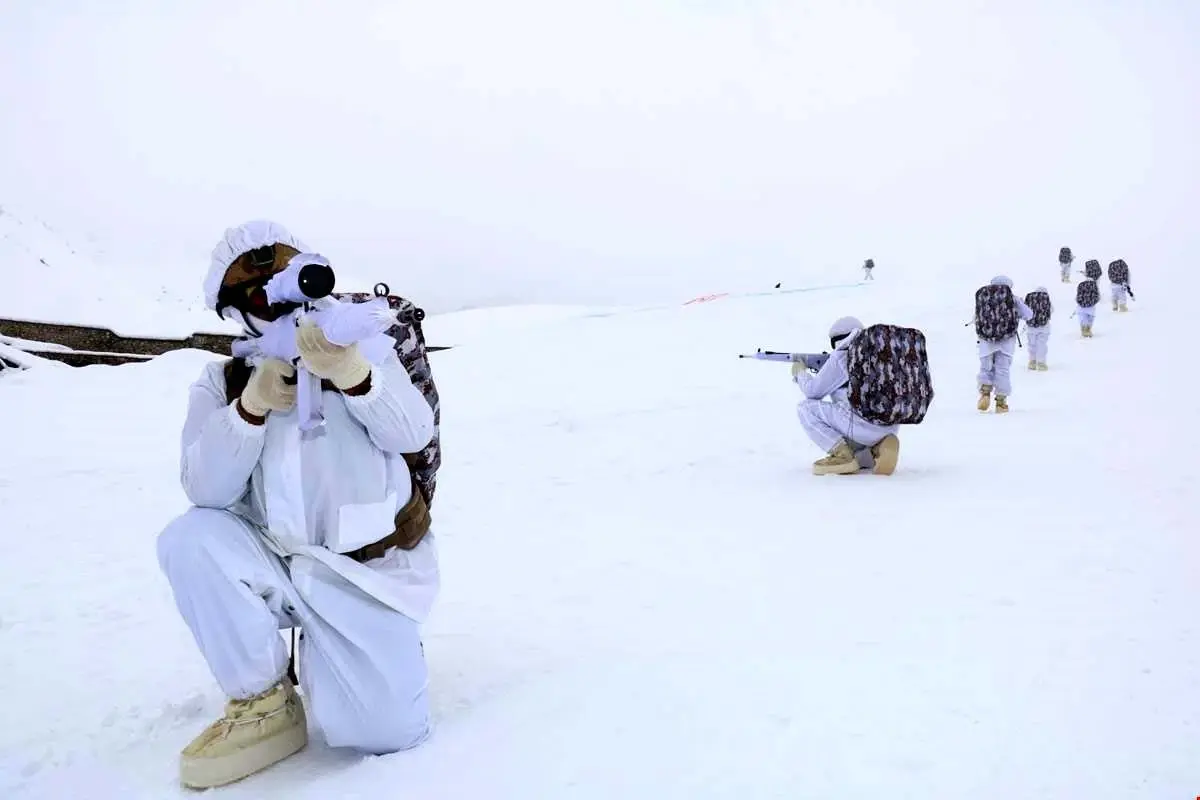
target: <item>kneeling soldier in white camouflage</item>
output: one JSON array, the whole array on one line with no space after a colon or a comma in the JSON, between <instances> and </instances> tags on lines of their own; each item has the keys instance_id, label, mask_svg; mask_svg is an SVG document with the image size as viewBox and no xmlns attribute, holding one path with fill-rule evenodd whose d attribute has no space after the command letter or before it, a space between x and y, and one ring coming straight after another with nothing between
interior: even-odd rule
<instances>
[{"instance_id":1,"label":"kneeling soldier in white camouflage","mask_svg":"<svg viewBox=\"0 0 1200 800\"><path fill-rule=\"evenodd\" d=\"M419 631L438 592L439 572L427 506L403 457L427 447L435 433L435 413L394 352L369 364L356 345L334 346L316 325L299 326L296 341L303 367L322 383L323 426L303 432L298 422L294 365L273 358L239 374L230 361L209 363L191 389L182 437L181 484L194 507L168 525L158 539L158 556L180 612L227 701L224 714L181 752L182 784L203 789L233 782L292 755L307 744L306 711L289 675L289 654L280 628L301 629L299 682L309 709L329 745L375 755L411 748L426 740L430 730L427 673ZM251 223L228 230L214 251L205 289L207 307L239 322L250 336L259 334L279 313L263 296L264 283L306 247L274 223Z\"/></svg>"},{"instance_id":2,"label":"kneeling soldier in white camouflage","mask_svg":"<svg viewBox=\"0 0 1200 800\"><path fill-rule=\"evenodd\" d=\"M809 438L829 454L813 464L814 475L854 474L863 468L872 468L875 474L891 475L897 466L899 446L897 425L881 426L866 420L851 407L848 388L850 381L847 348L864 327L855 317L845 317L836 321L829 330L832 352L816 374L810 373L802 362L793 363L792 371L793 379L806 396L798 405L797 414Z\"/></svg>"}]
</instances>

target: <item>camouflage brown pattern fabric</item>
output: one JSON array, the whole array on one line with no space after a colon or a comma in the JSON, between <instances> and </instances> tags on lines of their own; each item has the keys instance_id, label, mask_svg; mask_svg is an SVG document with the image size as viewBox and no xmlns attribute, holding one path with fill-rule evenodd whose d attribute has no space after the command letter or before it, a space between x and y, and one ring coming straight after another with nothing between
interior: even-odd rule
<instances>
[{"instance_id":1,"label":"camouflage brown pattern fabric","mask_svg":"<svg viewBox=\"0 0 1200 800\"><path fill-rule=\"evenodd\" d=\"M861 331L848 346L849 398L851 407L864 419L879 425L918 424L924 419L934 395L924 333L916 329L877 323Z\"/></svg>"},{"instance_id":2,"label":"camouflage brown pattern fabric","mask_svg":"<svg viewBox=\"0 0 1200 800\"><path fill-rule=\"evenodd\" d=\"M1074 259L1071 249L1068 247L1061 247L1059 255L1059 264L1070 264Z\"/></svg>"},{"instance_id":3,"label":"camouflage brown pattern fabric","mask_svg":"<svg viewBox=\"0 0 1200 800\"><path fill-rule=\"evenodd\" d=\"M975 319L977 336L981 341L997 342L1002 341L1016 335L1019 323L1019 316L1017 306L1011 288L1004 285L986 285L977 290L975 298Z\"/></svg>"},{"instance_id":4,"label":"camouflage brown pattern fabric","mask_svg":"<svg viewBox=\"0 0 1200 800\"><path fill-rule=\"evenodd\" d=\"M1127 264L1121 259L1116 259L1108 265L1108 278L1113 284L1122 285L1127 285L1129 282L1129 272Z\"/></svg>"},{"instance_id":5,"label":"camouflage brown pattern fabric","mask_svg":"<svg viewBox=\"0 0 1200 800\"><path fill-rule=\"evenodd\" d=\"M430 443L419 452L404 455L427 505L431 508L436 486L436 476L441 464L440 423L440 399L432 372L420 319L424 314L410 300L389 294L387 300L390 308L398 313L401 322L384 332L396 341L396 351L401 362L405 367L413 384L424 396L434 412L434 432ZM375 299L375 295L368 293L335 293L332 297L353 302L365 302Z\"/></svg>"},{"instance_id":6,"label":"camouflage brown pattern fabric","mask_svg":"<svg viewBox=\"0 0 1200 800\"><path fill-rule=\"evenodd\" d=\"M1098 260L1092 259L1085 262L1085 274L1088 279L1094 281L1100 279L1103 273L1101 266Z\"/></svg>"},{"instance_id":7,"label":"camouflage brown pattern fabric","mask_svg":"<svg viewBox=\"0 0 1200 800\"><path fill-rule=\"evenodd\" d=\"M1032 312L1034 317L1026 323L1030 327L1043 327L1050 321L1052 314L1052 303L1049 294L1043 291L1034 291L1026 295L1025 302Z\"/></svg>"},{"instance_id":8,"label":"camouflage brown pattern fabric","mask_svg":"<svg viewBox=\"0 0 1200 800\"><path fill-rule=\"evenodd\" d=\"M1098 287L1094 280L1086 280L1078 284L1076 294L1076 301L1079 306L1089 308L1096 306L1100 299L1100 295Z\"/></svg>"}]
</instances>

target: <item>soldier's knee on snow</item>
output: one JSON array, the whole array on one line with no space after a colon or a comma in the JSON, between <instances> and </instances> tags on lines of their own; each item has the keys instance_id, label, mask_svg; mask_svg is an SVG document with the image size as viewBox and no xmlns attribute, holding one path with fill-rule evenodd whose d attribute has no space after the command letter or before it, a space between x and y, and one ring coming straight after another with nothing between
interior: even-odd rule
<instances>
[{"instance_id":1,"label":"soldier's knee on snow","mask_svg":"<svg viewBox=\"0 0 1200 800\"><path fill-rule=\"evenodd\" d=\"M226 522L229 512L212 508L194 507L171 521L160 533L157 539L156 548L160 568L166 573L175 562L195 563L207 548L206 540L216 526Z\"/></svg>"},{"instance_id":2,"label":"soldier's knee on snow","mask_svg":"<svg viewBox=\"0 0 1200 800\"><path fill-rule=\"evenodd\" d=\"M432 733L428 714L423 714L415 718L411 711L398 711L392 714L381 715L369 721L346 719L329 724L321 722L322 732L329 747L350 749L366 754L381 755L413 749L425 742Z\"/></svg>"}]
</instances>

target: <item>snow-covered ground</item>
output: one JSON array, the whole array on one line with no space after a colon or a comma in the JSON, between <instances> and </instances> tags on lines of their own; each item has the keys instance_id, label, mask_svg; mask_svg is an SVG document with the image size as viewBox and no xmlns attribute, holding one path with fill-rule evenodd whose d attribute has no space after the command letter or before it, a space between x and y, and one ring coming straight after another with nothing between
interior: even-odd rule
<instances>
[{"instance_id":1,"label":"snow-covered ground","mask_svg":"<svg viewBox=\"0 0 1200 800\"><path fill-rule=\"evenodd\" d=\"M1174 347L1190 325L1171 265L1143 264L1128 253L1139 300L1122 316L1101 307L1094 340L1081 340L1053 263L1011 272L1022 294L1042 282L1058 302L1046 374L1017 370L1009 416L975 412L971 291L993 273L959 268L942 276L748 297L606 315L510 311L494 336L482 311L445 336L461 346L432 356L443 403L444 463L434 510L444 573L444 595L425 633L437 729L427 746L391 757L361 758L325 749L318 735L301 755L219 793L228 798L920 798L1179 798L1200 795L1200 672L1192 459L1200 444L1187 412ZM186 503L177 481L178 439L189 383L212 355L172 353L144 365L32 370L0 379L0 417L7 420L0 457L0 687L0 797L168 798L190 796L176 787L177 751L220 711L222 700L177 613L155 560L155 535ZM815 478L808 469L818 454L797 425L787 367L735 358L756 348L822 350L829 321L843 314L922 327L929 336L937 395L926 423L903 431L900 470L892 477Z\"/></svg>"},{"instance_id":2,"label":"snow-covered ground","mask_svg":"<svg viewBox=\"0 0 1200 800\"><path fill-rule=\"evenodd\" d=\"M116 262L85 237L64 234L29 212L6 204L0 207L0 271L5 284L0 293L0 316L29 320L108 327L123 335L186 336L196 331L237 332L204 307L200 284L208 254L200 253L198 265L162 264L150 266Z\"/></svg>"}]
</instances>

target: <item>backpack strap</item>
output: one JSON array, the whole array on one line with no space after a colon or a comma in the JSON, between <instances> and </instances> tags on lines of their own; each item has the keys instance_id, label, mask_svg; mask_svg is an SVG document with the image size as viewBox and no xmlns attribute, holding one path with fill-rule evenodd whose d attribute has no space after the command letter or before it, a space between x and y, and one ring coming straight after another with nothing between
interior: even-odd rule
<instances>
[{"instance_id":1,"label":"backpack strap","mask_svg":"<svg viewBox=\"0 0 1200 800\"><path fill-rule=\"evenodd\" d=\"M235 357L226 362L223 368L225 383L225 391L227 404L232 403L241 396L247 385L253 369L245 359Z\"/></svg>"}]
</instances>

